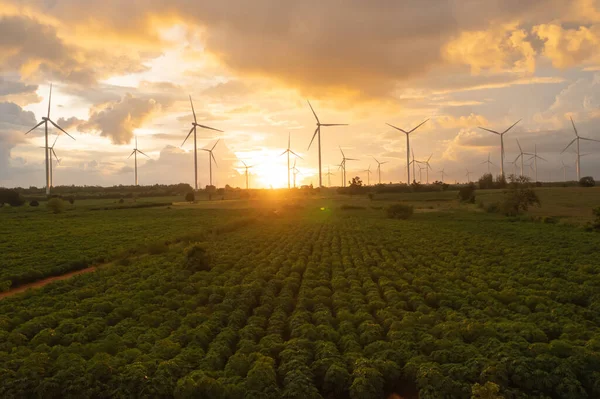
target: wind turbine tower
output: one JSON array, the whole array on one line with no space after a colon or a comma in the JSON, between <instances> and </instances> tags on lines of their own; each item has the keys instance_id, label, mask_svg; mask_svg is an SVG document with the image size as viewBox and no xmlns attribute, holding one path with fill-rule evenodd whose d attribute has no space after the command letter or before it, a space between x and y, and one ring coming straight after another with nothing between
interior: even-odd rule
<instances>
[{"instance_id":1,"label":"wind turbine tower","mask_svg":"<svg viewBox=\"0 0 600 399\"><path fill-rule=\"evenodd\" d=\"M39 147L41 148L45 148L47 152L48 150L50 153L50 161L49 165L50 169L50 187L53 188L53 165L52 156L53 154L57 162L57 167L59 163L60 165L60 159L58 158L54 149L56 143L58 139L59 135L57 135L53 144L51 147Z\"/></svg>"},{"instance_id":2,"label":"wind turbine tower","mask_svg":"<svg viewBox=\"0 0 600 399\"><path fill-rule=\"evenodd\" d=\"M487 161L482 162L481 164L487 164L488 172L488 174L491 174L491 166L496 166L492 161L491 163L490 156L491 158L491 153L488 153L488 157Z\"/></svg>"},{"instance_id":3,"label":"wind turbine tower","mask_svg":"<svg viewBox=\"0 0 600 399\"><path fill-rule=\"evenodd\" d=\"M378 184L381 184L381 165L382 165L389 162L388 161L380 162L374 157L372 158L377 162L378 166L377 168L378 178Z\"/></svg>"},{"instance_id":4,"label":"wind turbine tower","mask_svg":"<svg viewBox=\"0 0 600 399\"><path fill-rule=\"evenodd\" d=\"M48 108L48 112L46 117L42 117L42 121L40 122L31 129L25 133L26 135L37 128L43 124L45 132L45 146L42 148L45 148L45 157L46 179L46 195L50 195L51 178L50 165L49 158L50 154L48 138L48 123L52 124L53 126L61 131L74 140L76 140L62 128L50 119L51 100L52 90L52 83L50 86L50 90Z\"/></svg>"},{"instance_id":5,"label":"wind turbine tower","mask_svg":"<svg viewBox=\"0 0 600 399\"><path fill-rule=\"evenodd\" d=\"M387 125L395 129L404 133L405 133L406 137L407 149L407 184L409 185L411 184L410 177L410 156L411 152L410 145L409 135L420 127L430 119L427 119L412 129L408 131L402 129L388 123ZM414 177L414 164L413 166L413 179ZM414 153L413 155L413 162L414 160Z\"/></svg>"},{"instance_id":6,"label":"wind turbine tower","mask_svg":"<svg viewBox=\"0 0 600 399\"><path fill-rule=\"evenodd\" d=\"M502 177L504 177L504 153L505 155L504 149L504 145L503 136L509 131L517 124L522 120L519 120L516 122L507 129L501 133L493 130L481 127L478 127L481 129L500 136L501 142L501 155L500 172Z\"/></svg>"},{"instance_id":7,"label":"wind turbine tower","mask_svg":"<svg viewBox=\"0 0 600 399\"><path fill-rule=\"evenodd\" d=\"M331 174L330 169L328 165L328 173L327 171L326 175L328 179L328 187L331 187L331 183L330 178L332 175L336 175L332 173Z\"/></svg>"},{"instance_id":8,"label":"wind turbine tower","mask_svg":"<svg viewBox=\"0 0 600 399\"><path fill-rule=\"evenodd\" d=\"M218 139L210 150L208 149L201 149L209 153L209 166L210 186L213 186L212 171L212 161L214 161L216 166L218 166L213 151L216 146L220 140L221 139Z\"/></svg>"},{"instance_id":9,"label":"wind turbine tower","mask_svg":"<svg viewBox=\"0 0 600 399\"><path fill-rule=\"evenodd\" d=\"M138 149L137 136L135 138L135 147L132 152L127 159L129 159L132 155L134 156L135 170L135 186L138 186L138 181L137 162L137 154L139 153L147 157L147 158L151 158L150 157Z\"/></svg>"},{"instance_id":10,"label":"wind turbine tower","mask_svg":"<svg viewBox=\"0 0 600 399\"><path fill-rule=\"evenodd\" d=\"M364 172L367 172L367 186L370 186L370 175L372 172L370 170L370 166L372 165L369 165L368 169L364 170Z\"/></svg>"},{"instance_id":11,"label":"wind turbine tower","mask_svg":"<svg viewBox=\"0 0 600 399\"><path fill-rule=\"evenodd\" d=\"M537 184L538 180L538 169L537 160L540 159L547 162L547 160L537 155L537 145L534 145L534 152L533 156L529 159L530 161L532 160L534 161L534 165L535 181Z\"/></svg>"},{"instance_id":12,"label":"wind turbine tower","mask_svg":"<svg viewBox=\"0 0 600 399\"><path fill-rule=\"evenodd\" d=\"M524 152L523 153L522 147L521 147L519 142L518 139L516 140L519 148L520 153L519 154L515 160L516 163L520 158L521 160L521 176L524 176L524 155L533 155L535 154Z\"/></svg>"},{"instance_id":13,"label":"wind turbine tower","mask_svg":"<svg viewBox=\"0 0 600 399\"><path fill-rule=\"evenodd\" d=\"M286 150L280 154L280 156L286 154L287 152L287 171L288 169L287 175L288 185L288 189L290 189L290 154L292 154L297 157L301 159L303 158L291 150L290 146L291 142L291 137L289 132L288 134L288 146Z\"/></svg>"},{"instance_id":14,"label":"wind turbine tower","mask_svg":"<svg viewBox=\"0 0 600 399\"><path fill-rule=\"evenodd\" d=\"M581 180L581 174L580 159L582 155L580 153L580 140L585 140L589 141L600 142L600 140L591 139L579 136L577 129L572 118L570 118L574 131L576 137L569 143L561 153L561 154L565 152L575 141L576 143L576 163L577 181Z\"/></svg>"},{"instance_id":15,"label":"wind turbine tower","mask_svg":"<svg viewBox=\"0 0 600 399\"><path fill-rule=\"evenodd\" d=\"M245 176L246 186L246 190L250 189L249 188L249 178L248 169L253 167L253 165L249 166L242 160L243 161L241 161L244 166L245 170ZM289 171L288 173L288 189L289 187Z\"/></svg>"}]
</instances>

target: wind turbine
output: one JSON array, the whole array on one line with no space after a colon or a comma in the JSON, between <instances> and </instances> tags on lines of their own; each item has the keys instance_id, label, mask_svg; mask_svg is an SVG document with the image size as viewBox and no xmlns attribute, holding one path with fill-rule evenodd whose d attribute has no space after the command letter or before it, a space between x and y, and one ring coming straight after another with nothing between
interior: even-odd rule
<instances>
[{"instance_id":1,"label":"wind turbine","mask_svg":"<svg viewBox=\"0 0 600 399\"><path fill-rule=\"evenodd\" d=\"M437 173L441 173L442 183L444 183L445 169L445 168L443 169Z\"/></svg>"},{"instance_id":2,"label":"wind turbine","mask_svg":"<svg viewBox=\"0 0 600 399\"><path fill-rule=\"evenodd\" d=\"M211 149L201 149L209 153L209 166L210 182L210 186L212 186L212 161L214 161L216 166L218 166L218 165L214 156L214 155L213 151L216 146L220 140L221 139L218 139Z\"/></svg>"},{"instance_id":3,"label":"wind turbine","mask_svg":"<svg viewBox=\"0 0 600 399\"><path fill-rule=\"evenodd\" d=\"M513 165L513 176L516 178L517 177L516 172L517 166L517 162L515 161L509 161L509 163Z\"/></svg>"},{"instance_id":4,"label":"wind turbine","mask_svg":"<svg viewBox=\"0 0 600 399\"><path fill-rule=\"evenodd\" d=\"M499 135L501 140L501 162L500 166L501 171L500 172L502 177L504 177L504 145L503 136L509 131L517 124L522 120L520 119L512 125L507 129L501 133L493 130L481 127L479 127L480 129Z\"/></svg>"},{"instance_id":5,"label":"wind turbine","mask_svg":"<svg viewBox=\"0 0 600 399\"><path fill-rule=\"evenodd\" d=\"M538 172L537 159L540 159L547 162L547 160L537 155L537 146L535 143L534 148L534 152L533 156L529 159L529 161L534 160L534 165L535 181L537 184L538 180Z\"/></svg>"},{"instance_id":6,"label":"wind turbine","mask_svg":"<svg viewBox=\"0 0 600 399\"><path fill-rule=\"evenodd\" d=\"M488 174L491 174L491 165L496 166L492 161L491 163L490 156L491 158L491 153L488 153L488 157L487 161L482 162L481 164L487 164L488 172Z\"/></svg>"},{"instance_id":7,"label":"wind turbine","mask_svg":"<svg viewBox=\"0 0 600 399\"><path fill-rule=\"evenodd\" d=\"M194 174L195 190L198 190L198 177L197 156L197 139L196 128L198 127L215 131L222 132L224 131L217 129L203 125L197 123L197 120L192 100L191 95L189 97L194 119L192 123L192 127L189 132L182 144L181 147L183 146L191 134L194 133ZM211 183L212 186L212 180Z\"/></svg>"},{"instance_id":8,"label":"wind turbine","mask_svg":"<svg viewBox=\"0 0 600 399\"><path fill-rule=\"evenodd\" d=\"M371 167L370 163L368 169L364 170L364 172L367 172L367 186L370 186L370 175L372 172L370 170L370 165Z\"/></svg>"},{"instance_id":9,"label":"wind turbine","mask_svg":"<svg viewBox=\"0 0 600 399\"><path fill-rule=\"evenodd\" d=\"M330 169L328 165L328 173L327 171L326 175L328 179L328 187L331 187L331 183L330 178L332 175L336 175L332 173L331 174Z\"/></svg>"},{"instance_id":10,"label":"wind turbine","mask_svg":"<svg viewBox=\"0 0 600 399\"><path fill-rule=\"evenodd\" d=\"M565 152L575 141L577 142L576 149L576 163L577 177L577 181L579 181L581 177L580 159L582 155L580 155L580 140L585 140L589 141L600 142L600 140L590 139L591 138L586 138L579 136L578 132L575 126L573 119L570 117L574 131L576 137L569 143L561 153L561 154Z\"/></svg>"},{"instance_id":11,"label":"wind turbine","mask_svg":"<svg viewBox=\"0 0 600 399\"><path fill-rule=\"evenodd\" d=\"M534 155L531 153L523 152L523 151L518 140L519 139L516 140L519 147L520 152L515 161L516 163L519 159L520 158L521 160L521 176L524 176L524 155Z\"/></svg>"},{"instance_id":12,"label":"wind turbine","mask_svg":"<svg viewBox=\"0 0 600 399\"><path fill-rule=\"evenodd\" d=\"M426 170L428 169L427 166L423 166L423 163L419 162L419 183L422 183L422 170Z\"/></svg>"},{"instance_id":13,"label":"wind turbine","mask_svg":"<svg viewBox=\"0 0 600 399\"><path fill-rule=\"evenodd\" d=\"M470 172L467 168L466 170L466 175L465 175L468 179L468 183L472 182L470 180L470 174L473 172Z\"/></svg>"},{"instance_id":14,"label":"wind turbine","mask_svg":"<svg viewBox=\"0 0 600 399\"><path fill-rule=\"evenodd\" d=\"M343 163L344 162L339 163L341 164L335 165L338 166L338 170L341 171L341 186L339 187L343 187L345 186L344 181L344 171L345 167Z\"/></svg>"},{"instance_id":15,"label":"wind turbine","mask_svg":"<svg viewBox=\"0 0 600 399\"><path fill-rule=\"evenodd\" d=\"M346 161L358 161L358 159L348 158L346 158L344 153L340 146L339 148L343 156L341 166L342 164L342 170L344 182L343 187L347 186L346 185Z\"/></svg>"},{"instance_id":16,"label":"wind turbine","mask_svg":"<svg viewBox=\"0 0 600 399\"><path fill-rule=\"evenodd\" d=\"M248 169L253 167L253 165L249 166L242 160L241 161L243 164L245 169L245 173L246 189L247 191L249 188L248 171ZM289 182L289 171L288 173L288 184ZM289 186L288 187L289 189Z\"/></svg>"},{"instance_id":17,"label":"wind turbine","mask_svg":"<svg viewBox=\"0 0 600 399\"><path fill-rule=\"evenodd\" d=\"M296 188L296 177L300 172L296 167L296 159L294 159L294 163L292 169L291 169L293 173L293 187Z\"/></svg>"},{"instance_id":18,"label":"wind turbine","mask_svg":"<svg viewBox=\"0 0 600 399\"><path fill-rule=\"evenodd\" d=\"M564 182L567 182L567 170L569 167L561 159L563 174L564 178Z\"/></svg>"},{"instance_id":19,"label":"wind turbine","mask_svg":"<svg viewBox=\"0 0 600 399\"><path fill-rule=\"evenodd\" d=\"M57 156L54 150L54 147L58 139L59 135L57 135L53 144L51 147L39 147L41 148L45 148L47 152L48 150L50 153L50 165L49 163L50 171L50 187L54 188L53 187L53 165L52 156L53 154L57 162L57 167L59 163L60 165L60 160Z\"/></svg>"},{"instance_id":20,"label":"wind turbine","mask_svg":"<svg viewBox=\"0 0 600 399\"><path fill-rule=\"evenodd\" d=\"M381 184L381 165L382 165L389 162L388 161L380 162L374 157L372 158L377 162L378 166L377 165L378 180L378 184Z\"/></svg>"},{"instance_id":21,"label":"wind turbine","mask_svg":"<svg viewBox=\"0 0 600 399\"><path fill-rule=\"evenodd\" d=\"M408 131L406 131L402 129L388 123L387 124L387 125L400 131L406 134L407 150L407 184L411 185L410 184L410 152L411 154L410 146L409 135L420 127L430 119L427 119L412 129ZM414 164L413 166L413 179L414 177ZM414 153L413 155L413 162L414 160Z\"/></svg>"},{"instance_id":22,"label":"wind turbine","mask_svg":"<svg viewBox=\"0 0 600 399\"><path fill-rule=\"evenodd\" d=\"M316 128L308 147L308 151L309 150L316 136L318 136L318 150L319 172L319 187L322 187L322 183L321 160L321 126L347 126L347 124L327 124L321 123L317 115L309 101L307 101L316 120Z\"/></svg>"},{"instance_id":23,"label":"wind turbine","mask_svg":"<svg viewBox=\"0 0 600 399\"><path fill-rule=\"evenodd\" d=\"M430 169L432 169L429 162L433 155L433 153L432 153L429 158L424 162L420 162L425 165L426 165L426 184L429 184L429 180L428 173Z\"/></svg>"},{"instance_id":24,"label":"wind turbine","mask_svg":"<svg viewBox=\"0 0 600 399\"><path fill-rule=\"evenodd\" d=\"M127 159L128 159L133 155L134 155L135 165L135 186L138 186L138 182L137 163L137 153L139 153L147 157L147 158L151 158L136 147L138 146L137 142L137 135L135 138L135 147L132 152Z\"/></svg>"},{"instance_id":25,"label":"wind turbine","mask_svg":"<svg viewBox=\"0 0 600 399\"><path fill-rule=\"evenodd\" d=\"M42 148L45 148L45 157L46 179L46 195L50 195L51 177L51 169L49 155L50 155L48 137L48 123L51 123L54 127L58 129L74 140L76 140L62 128L50 119L51 100L52 90L52 83L50 86L50 90L48 108L48 112L46 117L42 117L42 121L25 133L26 135L37 128L43 124L45 131L45 146Z\"/></svg>"},{"instance_id":26,"label":"wind turbine","mask_svg":"<svg viewBox=\"0 0 600 399\"><path fill-rule=\"evenodd\" d=\"M303 158L290 149L291 138L290 133L288 133L288 146L286 150L280 154L280 156L286 154L287 152L287 171L288 169L287 175L288 185L288 189L290 189L290 154L292 154L297 157L301 159Z\"/></svg>"}]
</instances>

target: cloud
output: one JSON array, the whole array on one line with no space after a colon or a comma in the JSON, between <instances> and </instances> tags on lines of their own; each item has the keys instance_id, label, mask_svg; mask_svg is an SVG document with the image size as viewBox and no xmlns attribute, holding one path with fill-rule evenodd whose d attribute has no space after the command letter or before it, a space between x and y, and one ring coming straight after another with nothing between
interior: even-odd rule
<instances>
[{"instance_id":1,"label":"cloud","mask_svg":"<svg viewBox=\"0 0 600 399\"><path fill-rule=\"evenodd\" d=\"M73 128L77 128L82 124L86 122L86 121L75 117L71 117L66 119L62 117L58 119L56 123L64 129L68 131L68 130Z\"/></svg>"},{"instance_id":2,"label":"cloud","mask_svg":"<svg viewBox=\"0 0 600 399\"><path fill-rule=\"evenodd\" d=\"M130 142L134 134L133 130L140 127L156 113L161 110L161 105L153 99L135 97L131 94L127 94L119 101L101 105L92 111L89 120L78 127L78 130L84 132L90 130L100 131L101 136L110 138L112 144L125 144Z\"/></svg>"},{"instance_id":3,"label":"cloud","mask_svg":"<svg viewBox=\"0 0 600 399\"><path fill-rule=\"evenodd\" d=\"M451 116L446 116L436 117L434 121L436 124L442 128L465 128L481 126L487 126L489 123L485 117L471 113L470 115L466 116L455 117Z\"/></svg>"},{"instance_id":4,"label":"cloud","mask_svg":"<svg viewBox=\"0 0 600 399\"><path fill-rule=\"evenodd\" d=\"M591 60L600 61L598 54L600 47L600 25L594 25L590 27L580 26L575 29L566 29L559 25L555 24L542 24L533 28L533 32L544 42L544 55L552 61L553 66L560 68L566 68L582 64Z\"/></svg>"}]
</instances>

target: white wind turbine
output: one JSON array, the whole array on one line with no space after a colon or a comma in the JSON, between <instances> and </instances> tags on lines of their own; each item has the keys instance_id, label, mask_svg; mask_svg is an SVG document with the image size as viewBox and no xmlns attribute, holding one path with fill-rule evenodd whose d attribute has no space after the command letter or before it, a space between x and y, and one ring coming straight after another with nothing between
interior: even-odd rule
<instances>
[{"instance_id":1,"label":"white wind turbine","mask_svg":"<svg viewBox=\"0 0 600 399\"><path fill-rule=\"evenodd\" d=\"M487 161L482 162L481 164L487 164L488 172L488 174L491 174L491 166L496 166L492 161L491 163L490 156L491 158L491 153L488 153L488 157Z\"/></svg>"},{"instance_id":2,"label":"white wind turbine","mask_svg":"<svg viewBox=\"0 0 600 399\"><path fill-rule=\"evenodd\" d=\"M500 136L501 142L501 155L500 172L502 177L504 177L504 153L505 155L504 149L504 145L503 136L509 131L517 124L522 120L519 120L516 122L507 129L501 133L493 130L481 127L478 127L481 129L492 133Z\"/></svg>"},{"instance_id":3,"label":"white wind turbine","mask_svg":"<svg viewBox=\"0 0 600 399\"><path fill-rule=\"evenodd\" d=\"M533 160L534 161L534 165L535 181L537 184L538 180L538 171L537 160L540 159L546 162L547 162L547 160L537 155L537 146L538 145L534 144L534 152L533 156L529 159L529 161Z\"/></svg>"},{"instance_id":4,"label":"white wind turbine","mask_svg":"<svg viewBox=\"0 0 600 399\"><path fill-rule=\"evenodd\" d=\"M241 161L244 166L243 166L245 169L245 174L246 190L250 189L249 188L249 178L248 169L254 167L254 165L248 166L242 159ZM289 171L288 173L288 184L289 182Z\"/></svg>"},{"instance_id":5,"label":"white wind turbine","mask_svg":"<svg viewBox=\"0 0 600 399\"><path fill-rule=\"evenodd\" d=\"M428 169L427 166L423 166L423 163L421 162L419 162L419 183L422 183L422 170L426 170Z\"/></svg>"},{"instance_id":6,"label":"white wind turbine","mask_svg":"<svg viewBox=\"0 0 600 399\"><path fill-rule=\"evenodd\" d=\"M316 120L316 128L308 147L308 151L309 150L316 136L318 136L318 151L319 173L319 187L322 187L322 177L321 164L322 166L321 157L321 126L347 126L347 124L327 124L321 123L317 115L309 101L307 101Z\"/></svg>"},{"instance_id":7,"label":"white wind turbine","mask_svg":"<svg viewBox=\"0 0 600 399\"><path fill-rule=\"evenodd\" d=\"M279 155L281 156L287 153L287 171L288 169L287 175L288 185L288 189L290 189L290 154L292 154L297 157L301 159L303 158L291 150L290 146L291 142L291 136L289 132L288 134L288 146L286 150Z\"/></svg>"},{"instance_id":8,"label":"white wind turbine","mask_svg":"<svg viewBox=\"0 0 600 399\"><path fill-rule=\"evenodd\" d=\"M591 139L579 136L579 135L572 118L570 118L574 131L576 137L569 143L561 153L561 154L565 152L575 141L576 143L576 163L577 181L581 180L581 174L580 159L582 155L580 155L580 140L585 140L589 141L600 142L600 140Z\"/></svg>"},{"instance_id":9,"label":"white wind turbine","mask_svg":"<svg viewBox=\"0 0 600 399\"><path fill-rule=\"evenodd\" d=\"M293 187L296 188L296 177L300 172L296 167L296 163L297 159L294 159L294 163L292 169L291 169L293 173Z\"/></svg>"},{"instance_id":10,"label":"white wind turbine","mask_svg":"<svg viewBox=\"0 0 600 399\"><path fill-rule=\"evenodd\" d=\"M370 175L372 172L370 170L370 165L371 167L370 163L368 169L364 170L364 172L367 172L367 186L370 186Z\"/></svg>"},{"instance_id":11,"label":"white wind turbine","mask_svg":"<svg viewBox=\"0 0 600 399\"><path fill-rule=\"evenodd\" d=\"M51 179L50 172L51 167L49 160L50 155L48 137L48 123L52 124L53 126L61 131L74 140L76 140L62 128L50 119L51 100L52 90L52 83L50 86L50 90L48 108L48 112L46 117L42 117L42 121L40 122L31 129L25 133L26 135L35 129L43 124L45 131L45 146L42 148L45 148L45 157L46 179L46 195L50 194Z\"/></svg>"},{"instance_id":12,"label":"white wind turbine","mask_svg":"<svg viewBox=\"0 0 600 399\"><path fill-rule=\"evenodd\" d=\"M48 147L39 147L41 148L45 148L47 152L48 150L50 153L50 165L49 163L50 171L50 187L53 188L53 165L52 156L53 154L57 162L57 167L60 163L60 159L58 158L54 149L54 147L58 139L59 135L57 135L54 142L52 146Z\"/></svg>"},{"instance_id":13,"label":"white wind turbine","mask_svg":"<svg viewBox=\"0 0 600 399\"><path fill-rule=\"evenodd\" d=\"M567 182L567 170L569 167L561 159L563 174L564 178L564 182Z\"/></svg>"},{"instance_id":14,"label":"white wind turbine","mask_svg":"<svg viewBox=\"0 0 600 399\"><path fill-rule=\"evenodd\" d=\"M519 148L520 153L519 154L516 158L515 161L516 163L520 158L521 160L521 176L524 176L524 155L533 155L532 153L524 152L523 151L518 140L518 139L516 140Z\"/></svg>"},{"instance_id":15,"label":"white wind turbine","mask_svg":"<svg viewBox=\"0 0 600 399\"><path fill-rule=\"evenodd\" d=\"M328 179L328 187L331 187L331 182L330 177L336 174L330 172L330 168L328 165L328 173L327 171L326 175Z\"/></svg>"},{"instance_id":16,"label":"white wind turbine","mask_svg":"<svg viewBox=\"0 0 600 399\"><path fill-rule=\"evenodd\" d=\"M195 190L198 190L198 177L197 156L197 139L196 128L198 127L215 131L222 132L224 131L203 125L197 123L197 120L192 100L190 95L189 97L194 119L192 123L192 127L186 137L181 146L182 147L193 132L194 134L194 174ZM212 180L211 183L212 186Z\"/></svg>"},{"instance_id":17,"label":"white wind turbine","mask_svg":"<svg viewBox=\"0 0 600 399\"><path fill-rule=\"evenodd\" d=\"M342 154L342 160L341 164L342 168L343 180L344 180L343 187L346 187L346 161L358 161L358 159L348 158L346 158L344 153L340 146L339 148Z\"/></svg>"},{"instance_id":18,"label":"white wind turbine","mask_svg":"<svg viewBox=\"0 0 600 399\"><path fill-rule=\"evenodd\" d=\"M135 186L138 186L138 181L137 162L137 153L139 153L147 157L147 158L151 158L150 157L140 150L138 149L137 136L135 138L135 147L132 152L127 159L129 159L132 155L134 156L135 168Z\"/></svg>"},{"instance_id":19,"label":"white wind turbine","mask_svg":"<svg viewBox=\"0 0 600 399\"><path fill-rule=\"evenodd\" d=\"M468 179L468 183L470 183L471 182L470 177L470 176L472 172L470 172L467 168L466 170L466 175L465 175Z\"/></svg>"},{"instance_id":20,"label":"white wind turbine","mask_svg":"<svg viewBox=\"0 0 600 399\"><path fill-rule=\"evenodd\" d=\"M421 162L421 164L426 165L426 184L429 184L429 178L428 174L430 169L432 169L429 163L433 155L433 152L428 159L426 160L428 161Z\"/></svg>"},{"instance_id":21,"label":"white wind turbine","mask_svg":"<svg viewBox=\"0 0 600 399\"><path fill-rule=\"evenodd\" d=\"M387 124L387 125L404 133L405 133L406 137L407 147L407 184L409 185L411 184L410 179L410 163L411 165L410 158L411 151L410 146L409 135L420 127L430 119L427 119L412 129L408 131L406 131L402 129L388 123ZM414 179L414 165L413 163L413 177ZM414 153L413 155L413 161L414 163Z\"/></svg>"},{"instance_id":22,"label":"white wind turbine","mask_svg":"<svg viewBox=\"0 0 600 399\"><path fill-rule=\"evenodd\" d=\"M210 150L208 149L201 149L209 153L209 170L210 182L210 186L213 186L212 179L212 161L214 161L216 166L218 167L213 151L216 146L220 140L221 139L218 139Z\"/></svg>"},{"instance_id":23,"label":"white wind turbine","mask_svg":"<svg viewBox=\"0 0 600 399\"><path fill-rule=\"evenodd\" d=\"M378 179L378 183L381 184L381 165L382 165L389 162L388 161L380 162L374 157L372 158L377 162L378 166L377 167Z\"/></svg>"},{"instance_id":24,"label":"white wind turbine","mask_svg":"<svg viewBox=\"0 0 600 399\"><path fill-rule=\"evenodd\" d=\"M445 172L445 168L443 169L437 173L440 173L441 175L441 180L442 178L441 182L444 183Z\"/></svg>"}]
</instances>

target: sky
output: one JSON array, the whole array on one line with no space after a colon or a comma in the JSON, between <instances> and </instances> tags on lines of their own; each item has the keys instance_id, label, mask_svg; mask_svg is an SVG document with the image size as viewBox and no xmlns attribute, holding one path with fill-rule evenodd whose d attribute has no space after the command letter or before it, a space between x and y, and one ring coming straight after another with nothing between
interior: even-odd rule
<instances>
[{"instance_id":1,"label":"sky","mask_svg":"<svg viewBox=\"0 0 600 399\"><path fill-rule=\"evenodd\" d=\"M47 112L50 83L53 87L50 117L74 137L60 136L54 149L61 161L54 169L54 185L113 185L134 183L133 157L128 159L138 137L139 149L150 157L138 156L139 184L193 183L193 139L182 145L193 120L189 99L191 94L199 123L224 131L197 130L198 150L212 147L216 141L213 184L245 187L243 160L250 168L250 187L287 187L285 148L290 134L292 150L297 153L297 184L318 184L318 155L316 143L307 150L316 124L306 100L310 100L322 123L345 123L349 126L322 127L323 172L331 171L331 185L341 185L340 147L349 158L346 177L359 176L366 182L370 167L370 183L378 182L376 158L381 163L382 182L406 182L406 136L386 123L408 130L429 118L427 123L410 135L416 160L430 159L429 181L439 180L444 169L446 182L474 179L488 171L488 153L496 175L500 161L500 138L477 127L501 131L521 120L505 137L505 173L512 173L519 150L517 138L524 152L538 152L538 178L543 181L563 181L563 161L570 181L575 178L575 148L560 153L575 136L569 117L574 119L580 136L600 140L600 0L500 0L314 1L297 2L274 0L239 1L169 0L0 0L0 187L45 186L43 127L25 135ZM600 179L600 142L582 141L581 173ZM209 183L208 153L198 151L199 187ZM50 141L55 139L57 130L50 128ZM525 174L534 174L526 164Z\"/></svg>"}]
</instances>

